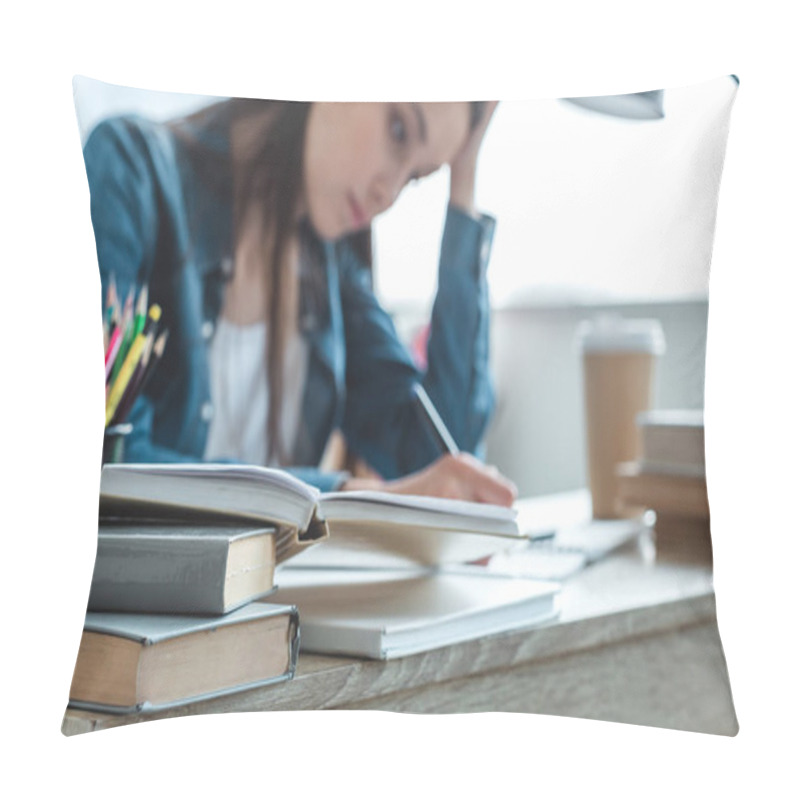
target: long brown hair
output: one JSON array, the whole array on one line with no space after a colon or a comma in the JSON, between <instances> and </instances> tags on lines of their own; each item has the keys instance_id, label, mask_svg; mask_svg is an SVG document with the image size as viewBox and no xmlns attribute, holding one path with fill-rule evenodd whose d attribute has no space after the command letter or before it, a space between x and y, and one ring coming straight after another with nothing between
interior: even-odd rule
<instances>
[{"instance_id":1,"label":"long brown hair","mask_svg":"<svg viewBox=\"0 0 800 800\"><path fill-rule=\"evenodd\" d=\"M263 262L267 271L268 295L266 314L268 337L267 365L270 398L267 423L268 458L284 465L288 460L281 434L281 421L284 391L285 351L295 310L289 304L296 300L295 287L287 256L289 244L296 231L296 210L302 190L302 158L309 108L309 103L286 102L282 103L235 99L228 102L232 121L269 109L273 117L270 121L269 135L263 137L245 164L244 178L237 188L234 198L234 242L246 210L254 203L262 214Z\"/></svg>"},{"instance_id":2,"label":"long brown hair","mask_svg":"<svg viewBox=\"0 0 800 800\"><path fill-rule=\"evenodd\" d=\"M268 132L249 156L244 171L246 177L237 187L233 198L233 234L231 246L235 249L239 224L245 212L253 203L262 212L263 262L267 272L268 306L266 310L268 343L267 364L270 398L267 423L268 459L283 465L289 461L280 435L283 399L285 350L294 316L290 303L296 298L294 278L286 257L292 237L300 233L295 216L301 196L303 175L303 155L310 103L234 98L216 103L176 122L174 131L194 153L195 162L212 182L232 166L229 156L221 160L204 151L199 138L191 134L192 126L223 125L229 138L232 125L235 121L269 112ZM316 252L318 264L305 264L305 280L300 288L302 299L325 292L325 277L319 261L320 249L311 247L302 253L308 260ZM350 246L371 276L373 253L371 226L344 238L342 242ZM470 106L470 130L482 119L485 102L472 102ZM307 237L311 227L306 225L301 227ZM192 123L188 129L182 122Z\"/></svg>"},{"instance_id":3,"label":"long brown hair","mask_svg":"<svg viewBox=\"0 0 800 800\"><path fill-rule=\"evenodd\" d=\"M288 258L289 245L295 235L306 240L312 235L309 225L297 225L296 212L301 196L303 173L303 153L310 103L233 98L213 104L175 123L173 129L193 155L193 162L211 185L224 183L222 171L232 171L230 153L221 159L206 151L201 138L191 131L208 126L221 127L230 140L231 128L237 120L268 114L268 132L248 156L242 169L243 179L233 186L231 248L235 250L240 225L248 208L255 207L260 211L264 268L267 274L268 306L265 310L268 336L267 368L270 391L267 422L268 458L283 465L288 462L285 444L280 436L284 387L285 352L296 310L292 306L297 297L296 275ZM325 279L320 248L311 246L302 250L302 257L313 262L303 264L301 297L316 296L319 306L324 306ZM372 269L372 236L369 228L346 237L365 269Z\"/></svg>"}]
</instances>

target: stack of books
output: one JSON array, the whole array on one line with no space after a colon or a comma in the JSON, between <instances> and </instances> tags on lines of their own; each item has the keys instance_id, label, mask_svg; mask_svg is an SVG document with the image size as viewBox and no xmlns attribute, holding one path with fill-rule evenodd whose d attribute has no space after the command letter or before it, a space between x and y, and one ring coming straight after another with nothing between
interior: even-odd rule
<instances>
[{"instance_id":1,"label":"stack of books","mask_svg":"<svg viewBox=\"0 0 800 800\"><path fill-rule=\"evenodd\" d=\"M92 710L125 713L154 710L293 678L301 640L305 650L379 658L399 657L498 632L533 625L554 616L558 584L496 576L454 566L483 558L527 541L511 509L482 504L371 492L323 493L279 470L247 466L106 464L102 471L98 547L83 634L70 694L70 706Z\"/></svg>"},{"instance_id":2,"label":"stack of books","mask_svg":"<svg viewBox=\"0 0 800 800\"><path fill-rule=\"evenodd\" d=\"M660 557L684 556L711 561L712 557L709 508L706 482L703 410L645 411L636 418L640 430L641 454L640 460L617 465L618 501L621 511L649 509L656 513L655 530L656 551Z\"/></svg>"},{"instance_id":3,"label":"stack of books","mask_svg":"<svg viewBox=\"0 0 800 800\"><path fill-rule=\"evenodd\" d=\"M86 617L70 693L70 707L110 713L146 712L290 679L295 672L299 642L299 619L296 607L261 601L274 590L275 530L273 526L170 521L128 522L111 519L100 522L96 558Z\"/></svg>"}]
</instances>

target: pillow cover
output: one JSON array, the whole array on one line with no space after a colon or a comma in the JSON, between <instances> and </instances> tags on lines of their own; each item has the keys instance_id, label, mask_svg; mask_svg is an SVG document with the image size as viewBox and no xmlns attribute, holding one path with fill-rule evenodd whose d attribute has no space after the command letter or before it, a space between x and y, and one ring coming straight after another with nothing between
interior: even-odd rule
<instances>
[{"instance_id":1,"label":"pillow cover","mask_svg":"<svg viewBox=\"0 0 800 800\"><path fill-rule=\"evenodd\" d=\"M487 104L335 103L324 116L307 104L170 95L76 79L75 90L102 282L107 388L103 461L153 463L145 485L114 464L103 470L118 482L104 495L92 593L63 730L66 734L188 713L330 707L442 712L510 710L592 718L732 735L738 730L715 614L702 419L709 263L728 121L738 79L727 76L696 86L617 96ZM281 555L283 538L263 535L271 524L290 525L278 511L222 507L212 494L254 479L236 471L241 462L292 467L274 496L306 491L311 515L320 491L336 490L349 474L390 479L420 469L439 454L424 421L404 406L418 370L457 446L486 458L517 485L519 525L531 544L497 540L483 558L466 566L429 559L415 579L378 570L366 581L344 570L322 580ZM237 283L259 246L241 209L255 200L298 233L295 296L276 283L242 292ZM338 551L336 519L329 519L329 538L306 552L324 566L357 568L378 523ZM458 157L486 121L475 207L462 202ZM470 588L475 572L516 586L530 605L522 615L499 589L487 599ZM332 690L327 668L303 670L312 653L345 655L346 689ZM237 465L175 481L168 464L203 461ZM276 428L263 387L278 385L284 398ZM286 331L281 369L271 371L272 342ZM381 636L402 638L401 658L380 650ZM453 165L405 189L406 180L446 162ZM262 443L278 439L288 445L282 459ZM285 325L263 324L263 308ZM382 521L400 524L396 508Z\"/></svg>"}]
</instances>

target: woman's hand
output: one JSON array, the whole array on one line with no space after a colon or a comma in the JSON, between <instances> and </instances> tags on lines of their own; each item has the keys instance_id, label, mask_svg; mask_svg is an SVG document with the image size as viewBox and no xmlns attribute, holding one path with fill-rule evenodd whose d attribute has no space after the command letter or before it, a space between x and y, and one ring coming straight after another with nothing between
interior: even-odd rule
<instances>
[{"instance_id":1,"label":"woman's hand","mask_svg":"<svg viewBox=\"0 0 800 800\"><path fill-rule=\"evenodd\" d=\"M474 191L477 161L478 154L486 131L497 105L498 101L487 102L480 120L450 164L450 203L471 215L474 215Z\"/></svg>"},{"instance_id":2,"label":"woman's hand","mask_svg":"<svg viewBox=\"0 0 800 800\"><path fill-rule=\"evenodd\" d=\"M423 495L510 506L515 500L517 493L515 485L499 473L495 467L485 465L467 452L456 455L444 455L429 466L417 472L396 480L384 482L376 479L356 478L349 479L341 488L345 491L364 489L370 489L401 494Z\"/></svg>"}]
</instances>

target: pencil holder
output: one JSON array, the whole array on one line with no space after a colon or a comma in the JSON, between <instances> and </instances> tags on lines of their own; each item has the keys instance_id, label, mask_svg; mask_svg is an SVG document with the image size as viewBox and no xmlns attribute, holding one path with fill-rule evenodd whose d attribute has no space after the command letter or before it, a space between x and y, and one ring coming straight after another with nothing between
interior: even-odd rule
<instances>
[{"instance_id":1,"label":"pencil holder","mask_svg":"<svg viewBox=\"0 0 800 800\"><path fill-rule=\"evenodd\" d=\"M105 428L103 442L102 463L118 463L124 461L124 449L125 439L131 432L133 428L131 423L121 423Z\"/></svg>"}]
</instances>

